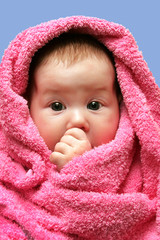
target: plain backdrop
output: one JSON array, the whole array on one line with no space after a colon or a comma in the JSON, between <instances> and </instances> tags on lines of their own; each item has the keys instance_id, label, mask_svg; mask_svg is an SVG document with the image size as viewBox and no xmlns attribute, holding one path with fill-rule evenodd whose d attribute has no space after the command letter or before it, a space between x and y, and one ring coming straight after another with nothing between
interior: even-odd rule
<instances>
[{"instance_id":1,"label":"plain backdrop","mask_svg":"<svg viewBox=\"0 0 160 240\"><path fill-rule=\"evenodd\" d=\"M17 34L27 28L38 24L42 22L63 17L75 15L81 15L97 17L122 24L129 29L135 38L140 50L142 51L144 58L153 74L158 85L160 86L160 62L159 58L160 54L160 0L135 0L131 1L127 0L80 0L82 1L74 0L34 0L0 0L0 61L4 53L4 51Z\"/></svg>"}]
</instances>

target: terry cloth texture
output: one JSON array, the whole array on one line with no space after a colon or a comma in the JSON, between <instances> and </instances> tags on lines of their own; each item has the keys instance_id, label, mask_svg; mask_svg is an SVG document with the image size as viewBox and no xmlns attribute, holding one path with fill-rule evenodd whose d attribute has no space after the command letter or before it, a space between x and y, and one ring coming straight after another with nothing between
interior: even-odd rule
<instances>
[{"instance_id":1,"label":"terry cloth texture","mask_svg":"<svg viewBox=\"0 0 160 240\"><path fill-rule=\"evenodd\" d=\"M77 16L50 21L29 29L19 34L6 50L0 66L0 203L0 239L23 239L47 240L51 239L64 240L77 239L106 240L160 240L160 171L159 167L160 163L160 91L130 32L120 25L96 18ZM105 45L114 55L118 79L123 97L119 127L114 140L89 151L71 161L59 172L49 160L50 152L45 144L31 118L26 100L22 97L27 85L29 67L31 59L35 52L53 38L71 29L83 33L89 33Z\"/></svg>"}]
</instances>

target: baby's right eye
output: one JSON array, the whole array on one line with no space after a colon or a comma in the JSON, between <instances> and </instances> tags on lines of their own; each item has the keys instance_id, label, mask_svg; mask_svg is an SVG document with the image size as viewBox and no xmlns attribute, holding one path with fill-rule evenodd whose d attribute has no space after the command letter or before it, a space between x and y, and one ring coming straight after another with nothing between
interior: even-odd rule
<instances>
[{"instance_id":1,"label":"baby's right eye","mask_svg":"<svg viewBox=\"0 0 160 240\"><path fill-rule=\"evenodd\" d=\"M50 106L52 110L57 111L61 111L65 109L65 107L62 103L58 102L55 102L50 105Z\"/></svg>"}]
</instances>

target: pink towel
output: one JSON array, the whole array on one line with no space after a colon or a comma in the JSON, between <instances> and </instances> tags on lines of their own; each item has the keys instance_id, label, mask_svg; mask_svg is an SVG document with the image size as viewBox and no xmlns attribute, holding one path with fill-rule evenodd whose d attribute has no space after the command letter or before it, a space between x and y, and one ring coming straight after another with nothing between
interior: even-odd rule
<instances>
[{"instance_id":1,"label":"pink towel","mask_svg":"<svg viewBox=\"0 0 160 240\"><path fill-rule=\"evenodd\" d=\"M160 240L160 176L159 172L160 158L160 91L130 32L120 25L96 18L77 16L52 21L30 28L18 35L5 52L0 67L0 239L26 239L45 240L54 239L61 240L65 239L118 240ZM22 97L27 85L29 64L35 52L53 38L71 29L76 29L80 32L91 34L105 45L112 51L115 59L118 78L123 96L123 103L121 107L121 115L119 127L114 140L107 144L102 145L72 160L59 172L49 160L50 152L45 144L31 118L26 100Z\"/></svg>"}]
</instances>

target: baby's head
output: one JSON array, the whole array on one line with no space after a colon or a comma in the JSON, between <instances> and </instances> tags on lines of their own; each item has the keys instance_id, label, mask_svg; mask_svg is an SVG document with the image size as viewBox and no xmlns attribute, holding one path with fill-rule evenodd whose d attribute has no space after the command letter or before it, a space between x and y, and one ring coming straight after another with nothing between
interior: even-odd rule
<instances>
[{"instance_id":1,"label":"baby's head","mask_svg":"<svg viewBox=\"0 0 160 240\"><path fill-rule=\"evenodd\" d=\"M114 139L119 123L119 96L120 94L118 84L116 80L116 73L114 65L114 60L111 54L104 45L100 43L90 35L82 34L66 33L51 41L37 52L33 58L30 67L30 75L28 88L26 92L27 94L31 115L41 135L49 149L53 151L55 146L60 140L67 130L73 128L79 128L84 131L92 147L98 146L104 143L107 143Z\"/></svg>"}]
</instances>

